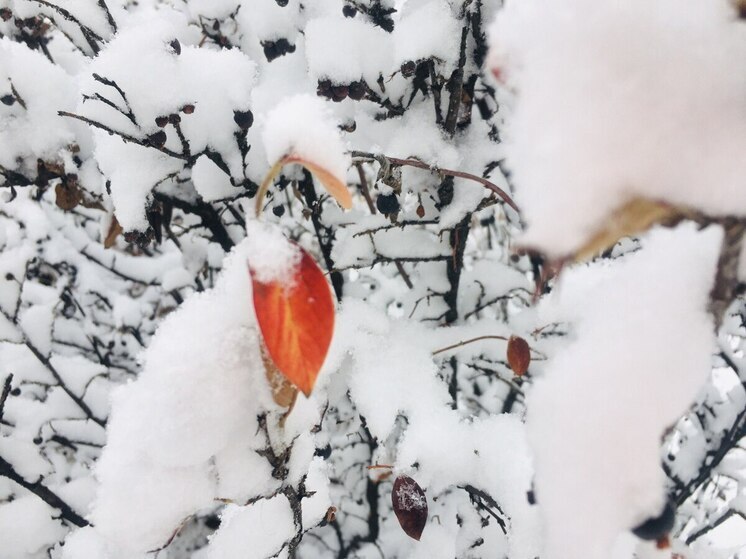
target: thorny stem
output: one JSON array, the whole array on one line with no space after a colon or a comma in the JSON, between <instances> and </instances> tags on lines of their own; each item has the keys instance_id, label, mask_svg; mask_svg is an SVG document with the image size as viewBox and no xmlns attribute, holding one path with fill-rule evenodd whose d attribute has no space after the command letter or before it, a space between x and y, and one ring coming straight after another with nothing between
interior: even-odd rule
<instances>
[{"instance_id":1,"label":"thorny stem","mask_svg":"<svg viewBox=\"0 0 746 559\"><path fill-rule=\"evenodd\" d=\"M371 162L379 160L382 157L392 165L403 166L409 166L426 170L446 176L461 178L479 183L496 194L509 206L517 212L520 212L519 208L508 194L499 187L490 181L482 177L470 173L433 166L414 158L403 159L365 152L357 151L351 151L352 157Z\"/></svg>"}]
</instances>

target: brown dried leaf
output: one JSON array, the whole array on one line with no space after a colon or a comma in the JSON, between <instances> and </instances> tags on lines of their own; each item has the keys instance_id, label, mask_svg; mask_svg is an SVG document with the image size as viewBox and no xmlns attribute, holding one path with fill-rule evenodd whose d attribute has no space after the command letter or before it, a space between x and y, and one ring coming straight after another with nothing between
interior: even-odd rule
<instances>
[{"instance_id":1,"label":"brown dried leaf","mask_svg":"<svg viewBox=\"0 0 746 559\"><path fill-rule=\"evenodd\" d=\"M123 231L123 230L116 217L117 216L112 215L111 222L106 236L103 243L105 248L111 248L115 243L117 238Z\"/></svg>"},{"instance_id":2,"label":"brown dried leaf","mask_svg":"<svg viewBox=\"0 0 746 559\"><path fill-rule=\"evenodd\" d=\"M392 501L393 509L400 524L405 533L412 538L419 541L422 533L427 522L428 514L428 507L426 495L420 486L411 478L407 476L398 476L394 482L392 494Z\"/></svg>"},{"instance_id":3,"label":"brown dried leaf","mask_svg":"<svg viewBox=\"0 0 746 559\"><path fill-rule=\"evenodd\" d=\"M78 206L82 199L82 195L75 181L62 181L55 186L56 204L59 208L65 211L69 211Z\"/></svg>"},{"instance_id":4,"label":"brown dried leaf","mask_svg":"<svg viewBox=\"0 0 746 559\"><path fill-rule=\"evenodd\" d=\"M531 359L529 344L523 338L516 336L510 336L507 346L507 359L510 367L516 375L520 376L526 373L529 367Z\"/></svg>"},{"instance_id":5,"label":"brown dried leaf","mask_svg":"<svg viewBox=\"0 0 746 559\"><path fill-rule=\"evenodd\" d=\"M299 390L281 373L272 360L267 351L263 343L262 344L261 352L263 361L265 368L265 374L271 390L273 399L277 405L287 408L293 406Z\"/></svg>"}]
</instances>

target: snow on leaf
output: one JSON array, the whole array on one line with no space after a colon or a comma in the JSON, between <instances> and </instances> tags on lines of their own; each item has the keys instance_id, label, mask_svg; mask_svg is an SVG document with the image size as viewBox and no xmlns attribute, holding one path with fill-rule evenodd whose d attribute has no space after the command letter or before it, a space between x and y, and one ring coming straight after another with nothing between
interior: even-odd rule
<instances>
[{"instance_id":1,"label":"snow on leaf","mask_svg":"<svg viewBox=\"0 0 746 559\"><path fill-rule=\"evenodd\" d=\"M420 486L411 478L407 476L400 476L395 479L392 494L392 503L393 509L400 524L405 533L412 538L419 541L422 533L427 522L428 514L428 507L426 495Z\"/></svg>"},{"instance_id":2,"label":"snow on leaf","mask_svg":"<svg viewBox=\"0 0 746 559\"><path fill-rule=\"evenodd\" d=\"M299 247L301 258L290 282L270 281L262 282L250 268L253 290L253 298L256 315L268 354L277 368L288 380L305 394L309 396L327 353L332 337L334 325L334 307L329 286L323 273L311 256Z\"/></svg>"}]
</instances>

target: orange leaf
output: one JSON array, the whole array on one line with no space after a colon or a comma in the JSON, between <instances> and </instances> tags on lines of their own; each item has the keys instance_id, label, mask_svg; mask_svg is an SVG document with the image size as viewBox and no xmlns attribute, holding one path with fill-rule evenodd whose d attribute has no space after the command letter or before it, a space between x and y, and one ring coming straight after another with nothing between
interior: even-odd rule
<instances>
[{"instance_id":1,"label":"orange leaf","mask_svg":"<svg viewBox=\"0 0 746 559\"><path fill-rule=\"evenodd\" d=\"M297 163L302 165L308 169L322 184L329 194L345 209L350 209L352 206L352 197L345 183L322 166L310 161L296 155L290 155L282 160L286 163Z\"/></svg>"},{"instance_id":2,"label":"orange leaf","mask_svg":"<svg viewBox=\"0 0 746 559\"><path fill-rule=\"evenodd\" d=\"M278 161L271 167L260 186L256 199L256 216L260 214L264 198L272 182L279 174L285 164L294 163L302 165L306 168L321 182L324 187L344 209L350 209L352 206L352 197L344 181L337 177L325 168L317 164L298 155L291 154L284 157Z\"/></svg>"},{"instance_id":3,"label":"orange leaf","mask_svg":"<svg viewBox=\"0 0 746 559\"><path fill-rule=\"evenodd\" d=\"M288 380L309 397L330 345L334 326L334 306L330 289L324 274L310 255L298 246L302 256L291 283L287 284L278 281L262 282L252 272L253 297L256 316L268 353L277 368Z\"/></svg>"}]
</instances>

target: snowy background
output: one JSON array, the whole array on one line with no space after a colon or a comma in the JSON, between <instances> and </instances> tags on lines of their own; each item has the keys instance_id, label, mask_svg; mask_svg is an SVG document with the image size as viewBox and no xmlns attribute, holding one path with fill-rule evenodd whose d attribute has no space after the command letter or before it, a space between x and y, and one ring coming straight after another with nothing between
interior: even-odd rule
<instances>
[{"instance_id":1,"label":"snowy background","mask_svg":"<svg viewBox=\"0 0 746 559\"><path fill-rule=\"evenodd\" d=\"M562 0L191 0L0 0L0 559L235 559L301 558L720 559L746 557L746 263L741 255L746 224L746 36L746 8L725 0ZM333 342L310 398L300 396L290 411L273 394L252 301L252 277L286 278L299 260L291 239L314 256L328 278L337 307ZM392 505L393 481L402 474L415 480L427 496L428 514L420 542L403 532ZM527 373L515 374L506 349L512 335L527 341L531 360Z\"/></svg>"}]
</instances>

